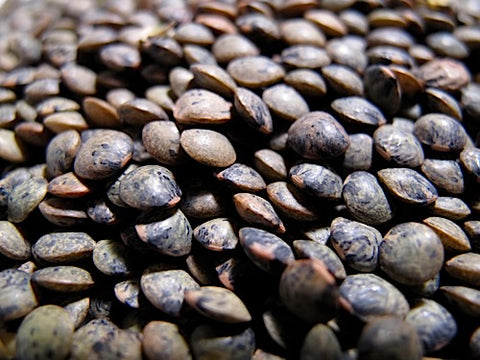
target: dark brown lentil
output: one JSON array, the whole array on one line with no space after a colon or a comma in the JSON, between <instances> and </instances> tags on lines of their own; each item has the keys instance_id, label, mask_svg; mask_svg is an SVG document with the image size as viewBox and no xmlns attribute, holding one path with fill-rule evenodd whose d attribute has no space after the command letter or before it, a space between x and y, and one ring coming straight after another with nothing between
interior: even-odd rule
<instances>
[{"instance_id":1,"label":"dark brown lentil","mask_svg":"<svg viewBox=\"0 0 480 360\"><path fill-rule=\"evenodd\" d=\"M308 359L322 357L369 360L381 353L392 358L476 358L480 353L479 232L480 95L478 58L480 13L474 2L349 0L147 1L6 1L0 10L0 358L117 359Z\"/></svg>"}]
</instances>

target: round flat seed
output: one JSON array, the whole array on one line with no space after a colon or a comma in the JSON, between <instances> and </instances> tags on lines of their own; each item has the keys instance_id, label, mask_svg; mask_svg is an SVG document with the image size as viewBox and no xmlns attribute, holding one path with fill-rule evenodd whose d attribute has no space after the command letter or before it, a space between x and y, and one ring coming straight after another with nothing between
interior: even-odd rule
<instances>
[{"instance_id":1,"label":"round flat seed","mask_svg":"<svg viewBox=\"0 0 480 360\"><path fill-rule=\"evenodd\" d=\"M395 75L391 69L385 66L379 65L374 65L367 68L364 75L364 87L368 98L376 105L383 110L385 114L390 115L394 114L399 110L401 102L401 91L399 83L396 79Z\"/></svg>"},{"instance_id":2,"label":"round flat seed","mask_svg":"<svg viewBox=\"0 0 480 360\"><path fill-rule=\"evenodd\" d=\"M380 27L406 27L406 20L401 14L396 11L392 9L374 9L368 16L369 25L373 28Z\"/></svg>"},{"instance_id":3,"label":"round flat seed","mask_svg":"<svg viewBox=\"0 0 480 360\"><path fill-rule=\"evenodd\" d=\"M278 153L272 150L268 149L262 149L255 152L254 157L254 164L256 168L266 179L270 181L274 181L283 180L287 178L287 169L284 158Z\"/></svg>"},{"instance_id":4,"label":"round flat seed","mask_svg":"<svg viewBox=\"0 0 480 360\"><path fill-rule=\"evenodd\" d=\"M232 222L226 218L217 218L198 225L193 231L193 237L204 247L209 250L216 251L233 250L237 246L238 240Z\"/></svg>"},{"instance_id":5,"label":"round flat seed","mask_svg":"<svg viewBox=\"0 0 480 360\"><path fill-rule=\"evenodd\" d=\"M13 269L7 269L0 272L0 320L4 322L20 318L31 312L38 304L37 298L30 281L31 275L25 272Z\"/></svg>"},{"instance_id":6,"label":"round flat seed","mask_svg":"<svg viewBox=\"0 0 480 360\"><path fill-rule=\"evenodd\" d=\"M92 255L92 259L95 266L99 271L108 276L125 276L131 274L138 267L132 253L129 250L123 243L113 240L101 240L95 244Z\"/></svg>"},{"instance_id":7,"label":"round flat seed","mask_svg":"<svg viewBox=\"0 0 480 360\"><path fill-rule=\"evenodd\" d=\"M235 162L236 158L235 150L229 140L225 136L218 132L204 129L189 129L183 131L180 138L180 142L186 153L196 161L207 166L220 167L227 167L231 165Z\"/></svg>"},{"instance_id":8,"label":"round flat seed","mask_svg":"<svg viewBox=\"0 0 480 360\"><path fill-rule=\"evenodd\" d=\"M23 122L15 126L14 130L16 135L26 143L29 144L40 147L45 147L48 143L50 141L51 135L50 133L43 124L35 122Z\"/></svg>"},{"instance_id":9,"label":"round flat seed","mask_svg":"<svg viewBox=\"0 0 480 360\"><path fill-rule=\"evenodd\" d=\"M221 359L240 360L251 358L255 349L255 334L252 329L248 328L244 330L230 331L223 331L211 325L202 325L194 328L190 341L190 345L195 359L209 359L220 356Z\"/></svg>"},{"instance_id":10,"label":"round flat seed","mask_svg":"<svg viewBox=\"0 0 480 360\"><path fill-rule=\"evenodd\" d=\"M190 70L194 75L195 81L199 86L203 88L214 92L222 96L229 98L233 96L236 86L235 82L232 78L224 69L219 66L215 65L203 64L197 64L190 66Z\"/></svg>"},{"instance_id":11,"label":"round flat seed","mask_svg":"<svg viewBox=\"0 0 480 360\"><path fill-rule=\"evenodd\" d=\"M292 182L295 186L312 194L320 198L331 200L338 200L341 198L342 188L342 181L341 177L330 170L320 165L306 163L297 165L290 168L289 175Z\"/></svg>"},{"instance_id":12,"label":"round flat seed","mask_svg":"<svg viewBox=\"0 0 480 360\"><path fill-rule=\"evenodd\" d=\"M393 211L390 204L387 199L386 196L376 178L370 173L363 171L357 171L350 174L344 181L342 193L342 197L348 210L356 220L363 222L370 225L382 224L392 219L393 215Z\"/></svg>"},{"instance_id":13,"label":"round flat seed","mask_svg":"<svg viewBox=\"0 0 480 360\"><path fill-rule=\"evenodd\" d=\"M87 258L92 254L96 243L87 233L81 232L59 232L42 235L32 247L32 252L35 258L44 261L52 263L63 263L72 262Z\"/></svg>"},{"instance_id":14,"label":"round flat seed","mask_svg":"<svg viewBox=\"0 0 480 360\"><path fill-rule=\"evenodd\" d=\"M227 63L234 59L238 58L251 56L255 56L259 55L260 51L256 45L250 40L246 37L242 35L238 34L223 34L217 38L212 47L212 51L214 55L218 62L223 63Z\"/></svg>"},{"instance_id":15,"label":"round flat seed","mask_svg":"<svg viewBox=\"0 0 480 360\"><path fill-rule=\"evenodd\" d=\"M242 191L249 192L257 192L266 189L266 184L261 175L256 171L252 168L246 165L238 163L236 163L216 174L216 178L221 181L229 185L235 189Z\"/></svg>"},{"instance_id":16,"label":"round flat seed","mask_svg":"<svg viewBox=\"0 0 480 360\"><path fill-rule=\"evenodd\" d=\"M291 19L285 20L280 23L280 30L284 41L289 44L292 45L300 44L305 45L307 44L321 47L325 46L326 38L319 28L309 21L304 19L298 18Z\"/></svg>"},{"instance_id":17,"label":"round flat seed","mask_svg":"<svg viewBox=\"0 0 480 360\"><path fill-rule=\"evenodd\" d=\"M236 211L243 220L250 224L263 226L273 230L280 234L286 231L284 224L275 211L270 202L256 195L245 193L238 193L233 196L233 200Z\"/></svg>"},{"instance_id":18,"label":"round flat seed","mask_svg":"<svg viewBox=\"0 0 480 360\"><path fill-rule=\"evenodd\" d=\"M227 199L224 193L216 189L197 187L192 187L185 190L180 206L182 210L187 216L197 218L209 218L221 216L226 213Z\"/></svg>"},{"instance_id":19,"label":"round flat seed","mask_svg":"<svg viewBox=\"0 0 480 360\"><path fill-rule=\"evenodd\" d=\"M29 314L25 318L18 329L16 340L16 357L20 359L37 359L48 358L54 360L60 360L64 359L68 356L73 337L74 329L73 321L67 311L60 307L55 305L45 305L35 309Z\"/></svg>"},{"instance_id":20,"label":"round flat seed","mask_svg":"<svg viewBox=\"0 0 480 360\"><path fill-rule=\"evenodd\" d=\"M120 105L128 101L132 100L136 98L135 94L129 90L125 88L116 88L111 90L106 93L105 98L109 104L110 104L116 109L118 109Z\"/></svg>"},{"instance_id":21,"label":"round flat seed","mask_svg":"<svg viewBox=\"0 0 480 360\"><path fill-rule=\"evenodd\" d=\"M234 105L237 112L240 116L242 120L246 122L251 127L265 134L270 134L273 130L273 123L271 115L266 103L257 95L253 92L247 89L239 87L235 90L234 99Z\"/></svg>"},{"instance_id":22,"label":"round flat seed","mask_svg":"<svg viewBox=\"0 0 480 360\"><path fill-rule=\"evenodd\" d=\"M308 227L304 230L302 231L302 235L304 236L308 239L315 242L325 245L327 244L330 238L331 233L330 232L330 226L326 227L322 226L324 225L315 224L312 226Z\"/></svg>"},{"instance_id":23,"label":"round flat seed","mask_svg":"<svg viewBox=\"0 0 480 360\"><path fill-rule=\"evenodd\" d=\"M342 218L335 218L331 224L331 234L330 238L333 246L337 253L347 265L358 271L365 272L371 272L375 270L378 264L379 250L380 243L382 242L382 237L380 232L374 228L361 223Z\"/></svg>"},{"instance_id":24,"label":"round flat seed","mask_svg":"<svg viewBox=\"0 0 480 360\"><path fill-rule=\"evenodd\" d=\"M344 37L332 39L327 43L326 48L327 52L333 63L345 66L355 71L359 74L363 73L368 63L368 60L365 51L366 47L366 43L363 38L352 35L348 35Z\"/></svg>"},{"instance_id":25,"label":"round flat seed","mask_svg":"<svg viewBox=\"0 0 480 360\"><path fill-rule=\"evenodd\" d=\"M268 197L274 206L284 215L295 220L308 221L317 220L317 215L313 206L308 202L308 198L292 185L282 181L277 181L279 182L270 183L266 189Z\"/></svg>"},{"instance_id":26,"label":"round flat seed","mask_svg":"<svg viewBox=\"0 0 480 360\"><path fill-rule=\"evenodd\" d=\"M86 141L81 145L75 158L74 165L75 174L83 178L93 180L105 179L115 174L125 166L131 158L133 153L133 141L128 135L122 132L114 130L101 130Z\"/></svg>"},{"instance_id":27,"label":"round flat seed","mask_svg":"<svg viewBox=\"0 0 480 360\"><path fill-rule=\"evenodd\" d=\"M412 72L406 69L404 66L393 65L389 67L395 75L400 87L402 94L402 102L408 104L417 102L419 97L422 93L424 89L424 85L422 81Z\"/></svg>"},{"instance_id":28,"label":"round flat seed","mask_svg":"<svg viewBox=\"0 0 480 360\"><path fill-rule=\"evenodd\" d=\"M312 259L294 260L288 264L281 276L279 286L279 295L280 299L287 309L303 320L310 323L325 322L334 317L339 305L339 292L335 282L335 279L322 262Z\"/></svg>"},{"instance_id":29,"label":"round flat seed","mask_svg":"<svg viewBox=\"0 0 480 360\"><path fill-rule=\"evenodd\" d=\"M27 147L23 140L16 135L14 131L0 128L0 158L8 162L15 163L20 163L24 162L28 159L29 155Z\"/></svg>"},{"instance_id":30,"label":"round flat seed","mask_svg":"<svg viewBox=\"0 0 480 360\"><path fill-rule=\"evenodd\" d=\"M139 220L140 224L135 225L135 229L140 239L151 246L156 250L165 255L177 257L187 255L191 251L192 229L188 220L180 210L176 210L173 214L169 214L161 217L154 216L150 219L148 215L143 219Z\"/></svg>"},{"instance_id":31,"label":"round flat seed","mask_svg":"<svg viewBox=\"0 0 480 360\"><path fill-rule=\"evenodd\" d=\"M331 62L331 61L326 51L322 48L316 46L310 45L294 45L284 49L281 53L281 59L284 64L288 67L300 68L315 69L322 68L328 66Z\"/></svg>"},{"instance_id":32,"label":"round flat seed","mask_svg":"<svg viewBox=\"0 0 480 360\"><path fill-rule=\"evenodd\" d=\"M51 79L48 78L36 80L30 84L25 87L24 92L25 97L30 101L35 102L42 100L50 96L54 96L59 95L60 91L59 84L59 79Z\"/></svg>"},{"instance_id":33,"label":"round flat seed","mask_svg":"<svg viewBox=\"0 0 480 360\"><path fill-rule=\"evenodd\" d=\"M478 100L480 96L480 86L474 83L470 83L461 89L461 104L463 109L470 115L476 117L480 114L480 108Z\"/></svg>"},{"instance_id":34,"label":"round flat seed","mask_svg":"<svg viewBox=\"0 0 480 360\"><path fill-rule=\"evenodd\" d=\"M469 344L470 352L472 358L478 358L480 355L480 331L478 327L472 334L470 338Z\"/></svg>"},{"instance_id":35,"label":"round flat seed","mask_svg":"<svg viewBox=\"0 0 480 360\"><path fill-rule=\"evenodd\" d=\"M84 322L88 314L89 309L90 305L90 297L86 297L69 303L62 307L68 312L74 323L74 327L77 328L81 326Z\"/></svg>"},{"instance_id":36,"label":"round flat seed","mask_svg":"<svg viewBox=\"0 0 480 360\"><path fill-rule=\"evenodd\" d=\"M440 239L434 231L427 226L420 223L409 222L400 224L395 226L384 236L384 240L380 245L380 251L379 258L381 268L393 279L403 284L420 284L432 278L439 272L442 267L444 256L444 248Z\"/></svg>"},{"instance_id":37,"label":"round flat seed","mask_svg":"<svg viewBox=\"0 0 480 360\"><path fill-rule=\"evenodd\" d=\"M392 66L404 67L409 68L413 67L413 60L409 53L405 50L394 46L388 46L384 45L382 46L376 46L369 49L366 53L367 58L369 63L375 66L386 64L391 64L392 67L387 67L385 68L391 71L395 76L399 71L393 71ZM399 86L400 83L397 79Z\"/></svg>"},{"instance_id":38,"label":"round flat seed","mask_svg":"<svg viewBox=\"0 0 480 360\"><path fill-rule=\"evenodd\" d=\"M45 196L47 192L47 180L39 177L32 177L14 188L9 195L8 200L8 217L10 221L17 223L24 221L33 210L38 206Z\"/></svg>"},{"instance_id":39,"label":"round flat seed","mask_svg":"<svg viewBox=\"0 0 480 360\"><path fill-rule=\"evenodd\" d=\"M466 145L467 139L467 135L462 125L455 119L443 114L430 113L421 117L415 122L415 134L421 143L432 148L432 150L444 152L460 152Z\"/></svg>"},{"instance_id":40,"label":"round flat seed","mask_svg":"<svg viewBox=\"0 0 480 360\"><path fill-rule=\"evenodd\" d=\"M460 154L459 158L461 163L468 173L472 174L478 183L480 182L480 149L475 147L466 147Z\"/></svg>"},{"instance_id":41,"label":"round flat seed","mask_svg":"<svg viewBox=\"0 0 480 360\"><path fill-rule=\"evenodd\" d=\"M303 259L315 259L320 261L324 263L327 268L337 280L343 280L346 276L346 272L343 264L339 257L335 253L335 252L325 245L309 240L294 240L293 243L293 247L298 258Z\"/></svg>"},{"instance_id":42,"label":"round flat seed","mask_svg":"<svg viewBox=\"0 0 480 360\"><path fill-rule=\"evenodd\" d=\"M425 159L421 167L421 169L425 176L440 190L442 190L452 194L462 194L464 191L464 177L460 166L455 160L429 159Z\"/></svg>"},{"instance_id":43,"label":"round flat seed","mask_svg":"<svg viewBox=\"0 0 480 360\"><path fill-rule=\"evenodd\" d=\"M77 198L82 197L91 193L92 191L92 187L88 185L83 181L76 176L73 172L69 172L64 174L57 176L50 181L47 188L48 192L49 193L55 196L67 198Z\"/></svg>"},{"instance_id":44,"label":"round flat seed","mask_svg":"<svg viewBox=\"0 0 480 360\"><path fill-rule=\"evenodd\" d=\"M168 116L165 112L160 106L153 102L149 100L141 98L134 98L136 99L129 100L121 104L118 108L118 114L121 120L130 125L138 126L146 124L152 121L161 120L169 120Z\"/></svg>"},{"instance_id":45,"label":"round flat seed","mask_svg":"<svg viewBox=\"0 0 480 360\"><path fill-rule=\"evenodd\" d=\"M405 321L413 326L422 343L425 352L431 352L436 351L446 346L455 336L457 332L457 325L455 320L451 314L441 305L433 300L421 299L415 305L406 316Z\"/></svg>"},{"instance_id":46,"label":"round flat seed","mask_svg":"<svg viewBox=\"0 0 480 360\"><path fill-rule=\"evenodd\" d=\"M116 325L106 319L94 319L81 327L74 333L71 351L70 359L75 360L89 359L92 360L99 360L113 358L120 360L128 359L135 360L140 360L142 357L142 351L141 342L139 334L133 331L119 329Z\"/></svg>"},{"instance_id":47,"label":"round flat seed","mask_svg":"<svg viewBox=\"0 0 480 360\"><path fill-rule=\"evenodd\" d=\"M83 110L86 114L89 121L93 126L105 128L117 128L122 125L122 121L119 116L115 107L109 103L101 99L93 97L85 97L82 103Z\"/></svg>"},{"instance_id":48,"label":"round flat seed","mask_svg":"<svg viewBox=\"0 0 480 360\"><path fill-rule=\"evenodd\" d=\"M110 44L117 40L117 32L111 28L105 27L99 27L97 28L93 28L81 36L78 41L78 49L81 51L96 51L105 45Z\"/></svg>"},{"instance_id":49,"label":"round flat seed","mask_svg":"<svg viewBox=\"0 0 480 360\"><path fill-rule=\"evenodd\" d=\"M239 16L236 20L236 24L241 32L252 39L257 43L263 43L270 44L281 39L280 38L281 34L277 22L272 17L271 9L259 3L253 5L252 8L253 12Z\"/></svg>"},{"instance_id":50,"label":"round flat seed","mask_svg":"<svg viewBox=\"0 0 480 360\"><path fill-rule=\"evenodd\" d=\"M192 358L187 342L181 334L177 325L172 323L161 321L151 321L143 328L142 335L142 348L145 355L148 360L157 360L155 359L171 360L180 359L191 360Z\"/></svg>"},{"instance_id":51,"label":"round flat seed","mask_svg":"<svg viewBox=\"0 0 480 360\"><path fill-rule=\"evenodd\" d=\"M82 291L90 288L95 284L89 272L81 268L73 266L56 266L54 267L49 267L37 270L32 275L32 281L38 285L47 289L60 292L69 292Z\"/></svg>"},{"instance_id":52,"label":"round flat seed","mask_svg":"<svg viewBox=\"0 0 480 360\"><path fill-rule=\"evenodd\" d=\"M443 244L446 250L457 252L469 251L471 249L471 245L469 240L467 236L461 228L456 224L452 221L442 217L430 217L423 220L423 222L435 231L435 232L439 237Z\"/></svg>"},{"instance_id":53,"label":"round flat seed","mask_svg":"<svg viewBox=\"0 0 480 360\"><path fill-rule=\"evenodd\" d=\"M30 172L25 168L19 168L8 172L0 181L0 202L1 206L7 206L8 197L13 188L27 180L32 176Z\"/></svg>"},{"instance_id":54,"label":"round flat seed","mask_svg":"<svg viewBox=\"0 0 480 360\"><path fill-rule=\"evenodd\" d=\"M74 130L70 130L61 133L52 138L46 149L46 157L47 171L48 175L53 177L58 176L68 171L72 167L74 159L81 144L81 139L79 133Z\"/></svg>"},{"instance_id":55,"label":"round flat seed","mask_svg":"<svg viewBox=\"0 0 480 360\"><path fill-rule=\"evenodd\" d=\"M413 134L400 129L392 125L385 125L380 127L374 132L373 137L375 148L380 155L387 161L391 161L397 165L414 168L420 166L424 160L424 153L421 144Z\"/></svg>"},{"instance_id":56,"label":"round flat seed","mask_svg":"<svg viewBox=\"0 0 480 360\"><path fill-rule=\"evenodd\" d=\"M445 268L448 274L464 283L477 287L480 286L480 254L471 252L459 255L452 258L445 263Z\"/></svg>"},{"instance_id":57,"label":"round flat seed","mask_svg":"<svg viewBox=\"0 0 480 360\"><path fill-rule=\"evenodd\" d=\"M377 107L367 100L363 98L355 96L349 96L351 97L339 98L331 102L331 107L337 112L341 119L356 124L360 124L376 126L380 126L386 123L386 119L382 113Z\"/></svg>"},{"instance_id":58,"label":"round flat seed","mask_svg":"<svg viewBox=\"0 0 480 360\"><path fill-rule=\"evenodd\" d=\"M391 193L401 201L411 204L420 205L427 205L432 203L436 200L438 196L436 188L425 178L413 169L405 168L388 168L377 171L377 173L380 180L390 193Z\"/></svg>"},{"instance_id":59,"label":"round flat seed","mask_svg":"<svg viewBox=\"0 0 480 360\"><path fill-rule=\"evenodd\" d=\"M294 88L303 95L315 97L323 97L327 92L327 86L324 80L319 73L313 70L305 69L296 69L291 71L286 74L284 80L286 84Z\"/></svg>"},{"instance_id":60,"label":"round flat seed","mask_svg":"<svg viewBox=\"0 0 480 360\"><path fill-rule=\"evenodd\" d=\"M419 77L424 81L426 85L434 88L438 88L447 91L456 91L469 83L471 79L471 76L464 64L456 60L448 58L435 58L421 66L418 70Z\"/></svg>"},{"instance_id":61,"label":"round flat seed","mask_svg":"<svg viewBox=\"0 0 480 360\"><path fill-rule=\"evenodd\" d=\"M404 295L395 287L387 281L374 274L357 274L347 276L339 288L340 294L351 306L353 310L353 314L361 320L366 322L385 315L392 315L403 319L407 314L409 310L409 305Z\"/></svg>"},{"instance_id":62,"label":"round flat seed","mask_svg":"<svg viewBox=\"0 0 480 360\"><path fill-rule=\"evenodd\" d=\"M178 42L183 43L191 43L200 45L205 46L211 45L215 40L214 36L210 30L206 27L200 24L191 23L181 25L176 29L174 37Z\"/></svg>"},{"instance_id":63,"label":"round flat seed","mask_svg":"<svg viewBox=\"0 0 480 360\"><path fill-rule=\"evenodd\" d=\"M463 116L462 111L460 105L454 97L450 95L446 92L442 90L434 88L429 88L425 90L426 100L426 104L431 112L438 113L442 113L449 116L461 121Z\"/></svg>"},{"instance_id":64,"label":"round flat seed","mask_svg":"<svg viewBox=\"0 0 480 360\"><path fill-rule=\"evenodd\" d=\"M169 165L176 165L182 162L184 158L184 152L180 144L180 133L175 123L171 121L153 121L148 123L143 127L142 134L142 141L145 148L152 157L161 163Z\"/></svg>"},{"instance_id":65,"label":"round flat seed","mask_svg":"<svg viewBox=\"0 0 480 360\"><path fill-rule=\"evenodd\" d=\"M288 143L291 148L300 155L308 159L312 159L333 158L343 154L349 146L350 142L349 137L342 125L332 116L325 112L319 111L315 111L307 114L296 120L290 127L288 131Z\"/></svg>"},{"instance_id":66,"label":"round flat seed","mask_svg":"<svg viewBox=\"0 0 480 360\"><path fill-rule=\"evenodd\" d=\"M236 292L248 288L251 280L254 276L258 276L260 271L248 258L236 256L227 259L227 260L220 263L215 268L218 279L222 285L231 290Z\"/></svg>"},{"instance_id":67,"label":"round flat seed","mask_svg":"<svg viewBox=\"0 0 480 360\"><path fill-rule=\"evenodd\" d=\"M293 121L309 112L309 107L307 103L303 98L293 87L283 84L275 85L263 91L262 98L272 112L276 115L286 120Z\"/></svg>"},{"instance_id":68,"label":"round flat seed","mask_svg":"<svg viewBox=\"0 0 480 360\"><path fill-rule=\"evenodd\" d=\"M246 254L255 265L264 271L271 273L277 273L285 268L290 262L294 261L294 255L289 245L280 238L275 235L260 229L250 227L246 227L239 230L239 237L240 243Z\"/></svg>"},{"instance_id":69,"label":"round flat seed","mask_svg":"<svg viewBox=\"0 0 480 360\"><path fill-rule=\"evenodd\" d=\"M33 122L37 120L38 114L35 108L24 100L18 100L15 105L18 116L22 119L28 122Z\"/></svg>"},{"instance_id":70,"label":"round flat seed","mask_svg":"<svg viewBox=\"0 0 480 360\"><path fill-rule=\"evenodd\" d=\"M380 354L390 359L397 359L406 358L414 360L419 360L423 358L423 353L422 344L412 325L396 317L386 316L385 317L374 319L367 324L363 329L358 342L358 353L360 359L374 359ZM390 334L387 336L384 334Z\"/></svg>"},{"instance_id":71,"label":"round flat seed","mask_svg":"<svg viewBox=\"0 0 480 360\"><path fill-rule=\"evenodd\" d=\"M368 45L371 47L379 45L388 45L395 46L407 49L415 43L414 38L408 32L403 29L395 27L387 27L383 26L371 30L367 36Z\"/></svg>"},{"instance_id":72,"label":"round flat seed","mask_svg":"<svg viewBox=\"0 0 480 360\"><path fill-rule=\"evenodd\" d=\"M166 111L170 113L173 112L174 102L171 96L172 92L170 86L166 85L156 85L148 88L145 92L145 97L149 100L159 105ZM133 95L132 97L122 102L122 103L133 99L134 97Z\"/></svg>"},{"instance_id":73,"label":"round flat seed","mask_svg":"<svg viewBox=\"0 0 480 360\"><path fill-rule=\"evenodd\" d=\"M249 88L257 88L267 86L280 81L285 75L285 70L279 65L268 58L263 56L247 56L234 59L227 65L227 71L239 85Z\"/></svg>"},{"instance_id":74,"label":"round flat seed","mask_svg":"<svg viewBox=\"0 0 480 360\"><path fill-rule=\"evenodd\" d=\"M317 324L312 327L305 338L300 351L300 359L307 360L316 358L335 359L343 357L340 344L335 334L329 326L322 324Z\"/></svg>"},{"instance_id":75,"label":"round flat seed","mask_svg":"<svg viewBox=\"0 0 480 360\"><path fill-rule=\"evenodd\" d=\"M15 101L17 98L15 92L14 92L11 90L3 88L0 88L0 103L7 103Z\"/></svg>"},{"instance_id":76,"label":"round flat seed","mask_svg":"<svg viewBox=\"0 0 480 360\"><path fill-rule=\"evenodd\" d=\"M330 87L338 94L342 96L361 96L364 92L364 87L363 82L359 75L353 70L346 66L342 65L333 64L326 66L322 67L322 74L325 79Z\"/></svg>"},{"instance_id":77,"label":"round flat seed","mask_svg":"<svg viewBox=\"0 0 480 360\"><path fill-rule=\"evenodd\" d=\"M468 221L464 222L463 227L469 238L473 249L478 250L480 247L480 221L476 220L470 220L472 221Z\"/></svg>"},{"instance_id":78,"label":"round flat seed","mask_svg":"<svg viewBox=\"0 0 480 360\"><path fill-rule=\"evenodd\" d=\"M251 316L248 310L240 298L235 295L232 291L224 288L213 286L206 286L195 290L189 290L185 292L185 302L188 304L201 314L207 317L221 322L230 323L239 323L251 321Z\"/></svg>"},{"instance_id":79,"label":"round flat seed","mask_svg":"<svg viewBox=\"0 0 480 360\"><path fill-rule=\"evenodd\" d=\"M84 224L88 218L86 213L81 204L73 202L69 199L55 198L51 198L42 201L38 206L39 209L42 214L49 222L62 227L66 227Z\"/></svg>"},{"instance_id":80,"label":"round flat seed","mask_svg":"<svg viewBox=\"0 0 480 360\"><path fill-rule=\"evenodd\" d=\"M30 256L30 244L24 237L14 224L8 221L0 221L0 253L10 259L17 260L27 260Z\"/></svg>"},{"instance_id":81,"label":"round flat seed","mask_svg":"<svg viewBox=\"0 0 480 360\"><path fill-rule=\"evenodd\" d=\"M450 220L461 220L465 218L472 213L467 205L464 201L458 198L450 197L438 197L436 201L431 205L430 210L435 216L444 217Z\"/></svg>"},{"instance_id":82,"label":"round flat seed","mask_svg":"<svg viewBox=\"0 0 480 360\"><path fill-rule=\"evenodd\" d=\"M199 289L199 285L192 279L188 273L182 270L167 270L155 272L148 272L148 270L141 276L141 284L142 292L153 305L168 315L178 317L184 301L184 295L186 291Z\"/></svg>"},{"instance_id":83,"label":"round flat seed","mask_svg":"<svg viewBox=\"0 0 480 360\"><path fill-rule=\"evenodd\" d=\"M214 66L218 64L212 52L205 48L198 45L185 45L183 49L184 53L185 60L191 65L196 65L194 64L203 65L210 65Z\"/></svg>"},{"instance_id":84,"label":"round flat seed","mask_svg":"<svg viewBox=\"0 0 480 360\"><path fill-rule=\"evenodd\" d=\"M370 169L372 165L373 155L373 139L367 134L358 133L356 134L350 134L350 145L346 150L344 154L343 163L343 167L347 174L348 173L356 171L366 171Z\"/></svg>"},{"instance_id":85,"label":"round flat seed","mask_svg":"<svg viewBox=\"0 0 480 360\"><path fill-rule=\"evenodd\" d=\"M47 115L43 121L44 126L48 129L54 133L60 133L69 130L76 130L80 131L88 129L88 124L85 119L80 113L71 111L66 111L64 112L59 112Z\"/></svg>"},{"instance_id":86,"label":"round flat seed","mask_svg":"<svg viewBox=\"0 0 480 360\"><path fill-rule=\"evenodd\" d=\"M339 37L343 36L347 34L347 28L334 12L327 10L313 9L306 12L304 18L312 22L320 28L327 36L334 37Z\"/></svg>"},{"instance_id":87,"label":"round flat seed","mask_svg":"<svg viewBox=\"0 0 480 360\"><path fill-rule=\"evenodd\" d=\"M88 96L91 95L95 95L97 91L96 88L97 76L95 72L86 67L78 65L73 63L69 63L61 68L61 75L63 82L67 87L69 89L76 94Z\"/></svg>"},{"instance_id":88,"label":"round flat seed","mask_svg":"<svg viewBox=\"0 0 480 360\"><path fill-rule=\"evenodd\" d=\"M135 69L139 67L141 63L141 56L137 48L126 44L118 43L116 44L111 44L103 46L99 52L99 56L104 65L113 70L118 71L129 69Z\"/></svg>"},{"instance_id":89,"label":"round flat seed","mask_svg":"<svg viewBox=\"0 0 480 360\"><path fill-rule=\"evenodd\" d=\"M443 293L449 302L459 310L465 314L469 316L478 317L480 316L480 290L470 288L462 286L443 286L439 288Z\"/></svg>"},{"instance_id":90,"label":"round flat seed","mask_svg":"<svg viewBox=\"0 0 480 360\"><path fill-rule=\"evenodd\" d=\"M182 193L176 182L172 172L166 168L158 165L146 165L137 168L125 175L120 182L119 194L122 201L128 205L137 209L162 208L170 208L176 205L180 200Z\"/></svg>"},{"instance_id":91,"label":"round flat seed","mask_svg":"<svg viewBox=\"0 0 480 360\"><path fill-rule=\"evenodd\" d=\"M168 66L174 66L179 63L183 56L183 50L181 45L174 39L170 37L162 36L153 36L146 39L143 45L146 52L157 62L163 65Z\"/></svg>"},{"instance_id":92,"label":"round flat seed","mask_svg":"<svg viewBox=\"0 0 480 360\"><path fill-rule=\"evenodd\" d=\"M457 59L463 59L469 57L469 50L467 46L459 39L450 32L445 31L442 31L430 34L425 38L426 44L440 56L442 56Z\"/></svg>"},{"instance_id":93,"label":"round flat seed","mask_svg":"<svg viewBox=\"0 0 480 360\"><path fill-rule=\"evenodd\" d=\"M15 105L5 104L1 104L0 107L0 126L3 128L8 128L14 126L15 124L18 120L17 108Z\"/></svg>"}]
</instances>

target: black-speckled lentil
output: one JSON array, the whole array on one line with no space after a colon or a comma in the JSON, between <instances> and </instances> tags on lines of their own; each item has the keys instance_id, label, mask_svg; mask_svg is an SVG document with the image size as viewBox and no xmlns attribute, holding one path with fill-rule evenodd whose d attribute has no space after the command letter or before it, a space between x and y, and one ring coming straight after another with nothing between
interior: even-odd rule
<instances>
[{"instance_id":1,"label":"black-speckled lentil","mask_svg":"<svg viewBox=\"0 0 480 360\"><path fill-rule=\"evenodd\" d=\"M0 9L0 226L0 342L0 358L15 358L15 340L19 340L19 359L44 351L42 358L101 359L199 358L242 359L307 359L330 355L337 359L369 359L386 350L392 358L475 358L480 352L477 319L480 313L477 258L480 247L479 149L480 88L478 84L479 14L474 1L288 0L236 1L112 1L6 1ZM62 336L50 341L22 337L22 325L39 307L62 306L71 319L61 322L56 315L40 335L74 322L72 345L67 338L59 351L50 351ZM390 259L384 250L394 242L391 232L404 225L426 236L396 247L402 250ZM234 314L217 293L231 294L248 308L239 325L228 324ZM294 267L311 269L330 285L301 275L299 281L286 281ZM432 251L415 248L433 234L440 240ZM213 288L217 295L207 297L212 307L204 309L199 299ZM334 306L316 306L319 294L335 300ZM159 168L171 184L167 186L158 178L148 172ZM381 337L385 332L406 335L401 347L395 336ZM379 321L382 315L394 315L401 320ZM416 315L430 312L428 323ZM360 286L350 286L352 279L360 279Z\"/></svg>"}]
</instances>

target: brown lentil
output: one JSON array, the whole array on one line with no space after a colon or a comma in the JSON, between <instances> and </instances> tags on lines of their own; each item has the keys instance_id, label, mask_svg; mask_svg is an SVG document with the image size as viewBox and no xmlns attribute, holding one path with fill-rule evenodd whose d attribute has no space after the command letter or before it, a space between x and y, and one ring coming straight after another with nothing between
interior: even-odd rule
<instances>
[{"instance_id":1,"label":"brown lentil","mask_svg":"<svg viewBox=\"0 0 480 360\"><path fill-rule=\"evenodd\" d=\"M477 26L480 14L474 2L350 0L220 1L154 0L146 1L8 1L0 9L0 358L140 359L145 358L294 359L331 358L368 359L388 353L391 358L475 358L480 353L477 319L480 313L478 270L480 196L478 189L480 96L476 60L480 42Z\"/></svg>"}]
</instances>

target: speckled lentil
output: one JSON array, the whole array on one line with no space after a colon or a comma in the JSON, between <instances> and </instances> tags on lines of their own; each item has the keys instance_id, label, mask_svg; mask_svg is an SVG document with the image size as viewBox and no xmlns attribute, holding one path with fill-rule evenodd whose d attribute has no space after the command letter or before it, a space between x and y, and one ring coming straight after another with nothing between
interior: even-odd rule
<instances>
[{"instance_id":1,"label":"speckled lentil","mask_svg":"<svg viewBox=\"0 0 480 360\"><path fill-rule=\"evenodd\" d=\"M480 12L473 1L290 0L206 1L67 0L6 1L0 8L0 358L117 359L312 359L327 357L338 359L409 358L476 358L480 353L478 323L480 303L478 258L480 246L479 144L480 93L478 66Z\"/></svg>"}]
</instances>

